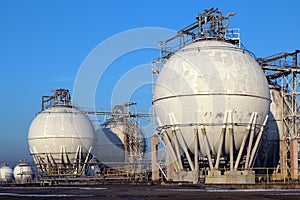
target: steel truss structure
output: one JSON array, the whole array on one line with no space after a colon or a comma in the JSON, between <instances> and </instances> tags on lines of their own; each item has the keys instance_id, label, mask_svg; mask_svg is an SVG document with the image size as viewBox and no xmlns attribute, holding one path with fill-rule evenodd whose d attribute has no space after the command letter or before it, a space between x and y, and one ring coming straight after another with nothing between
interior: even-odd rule
<instances>
[{"instance_id":1,"label":"steel truss structure","mask_svg":"<svg viewBox=\"0 0 300 200\"><path fill-rule=\"evenodd\" d=\"M300 71L298 61L298 57L300 50L295 50L294 52L288 53L281 53L265 58L258 58L257 60L263 69L270 84L275 85L280 89L280 93L282 98L281 105L278 109L281 109L282 115L281 119L282 121L282 126L280 130L282 130L281 137L279 142L280 154L280 161L277 168L277 171L283 174L292 179L298 179L299 174L298 165L299 155L298 157L299 151L300 127L300 114L299 110L300 92L299 88L300 80Z\"/></svg>"}]
</instances>

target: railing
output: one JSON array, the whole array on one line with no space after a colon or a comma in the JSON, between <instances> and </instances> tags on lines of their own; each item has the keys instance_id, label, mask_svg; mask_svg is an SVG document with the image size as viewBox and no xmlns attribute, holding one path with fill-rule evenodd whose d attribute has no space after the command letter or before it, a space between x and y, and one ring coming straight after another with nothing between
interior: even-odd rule
<instances>
[{"instance_id":1,"label":"railing","mask_svg":"<svg viewBox=\"0 0 300 200\"><path fill-rule=\"evenodd\" d=\"M180 33L177 34L177 35L170 39L162 42L159 42L160 56L162 58L169 57L167 56L172 55L181 49L191 44L200 40L206 40L211 38L204 38L206 39L198 38L191 38ZM240 39L240 29L236 28L232 29L230 29L226 30L224 38L219 38L220 41L221 40L228 41L235 45L237 48L241 48ZM213 38L217 40L218 40L218 38ZM171 44L169 43L174 43L176 44ZM247 49L242 49L245 50Z\"/></svg>"}]
</instances>

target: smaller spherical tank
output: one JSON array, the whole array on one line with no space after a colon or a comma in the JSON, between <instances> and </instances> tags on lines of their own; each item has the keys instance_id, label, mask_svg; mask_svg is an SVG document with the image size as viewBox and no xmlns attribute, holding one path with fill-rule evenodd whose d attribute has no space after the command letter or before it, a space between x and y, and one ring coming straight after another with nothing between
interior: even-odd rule
<instances>
[{"instance_id":1,"label":"smaller spherical tank","mask_svg":"<svg viewBox=\"0 0 300 200\"><path fill-rule=\"evenodd\" d=\"M60 163L62 158L62 153L67 154L71 163L74 163L76 160L75 155L79 147L83 149L83 153L88 151L93 144L94 138L94 129L90 121L83 113L76 109L70 106L54 106L39 113L33 121L29 129L28 137L28 141L30 149L33 154L37 154L45 161L49 160L49 154L51 154L50 158L54 160L56 163Z\"/></svg>"},{"instance_id":2,"label":"smaller spherical tank","mask_svg":"<svg viewBox=\"0 0 300 200\"><path fill-rule=\"evenodd\" d=\"M271 104L270 106L269 117L266 129L266 134L268 138L268 140L277 141L284 138L283 137L283 124L282 118L283 114L282 110L286 110L286 105L283 109L283 101L281 92L280 88L276 85L270 84L269 86L270 88Z\"/></svg>"},{"instance_id":3,"label":"smaller spherical tank","mask_svg":"<svg viewBox=\"0 0 300 200\"><path fill-rule=\"evenodd\" d=\"M125 157L124 146L124 145L120 138L109 128L101 128L96 131L93 151L93 155L101 162L105 163L106 162L124 162L125 160L124 155Z\"/></svg>"},{"instance_id":4,"label":"smaller spherical tank","mask_svg":"<svg viewBox=\"0 0 300 200\"><path fill-rule=\"evenodd\" d=\"M13 173L12 168L8 166L5 163L0 169L0 181L3 182L11 182L13 179Z\"/></svg>"},{"instance_id":5,"label":"smaller spherical tank","mask_svg":"<svg viewBox=\"0 0 300 200\"><path fill-rule=\"evenodd\" d=\"M143 134L139 126L133 123L129 119L125 118L126 122L124 125L124 118L122 117L115 116L106 122L96 131L94 144L93 153L97 159L101 162L123 162L128 159L129 162L133 162L132 158L137 159L142 158L144 150L144 141ZM127 143L127 152L125 147Z\"/></svg>"},{"instance_id":6,"label":"smaller spherical tank","mask_svg":"<svg viewBox=\"0 0 300 200\"><path fill-rule=\"evenodd\" d=\"M266 125L265 132L263 136L258 156L257 162L259 167L276 167L278 163L279 159L279 148L280 140L283 140L284 128L282 117L283 117L283 112L286 112L287 107L283 102L283 100L280 86L273 84L269 84L271 100L270 109L268 115L268 121Z\"/></svg>"},{"instance_id":7,"label":"smaller spherical tank","mask_svg":"<svg viewBox=\"0 0 300 200\"><path fill-rule=\"evenodd\" d=\"M16 182L17 183L23 183L30 182L32 179L32 174L33 172L31 167L29 166L24 162L20 163L14 168L13 174Z\"/></svg>"}]
</instances>

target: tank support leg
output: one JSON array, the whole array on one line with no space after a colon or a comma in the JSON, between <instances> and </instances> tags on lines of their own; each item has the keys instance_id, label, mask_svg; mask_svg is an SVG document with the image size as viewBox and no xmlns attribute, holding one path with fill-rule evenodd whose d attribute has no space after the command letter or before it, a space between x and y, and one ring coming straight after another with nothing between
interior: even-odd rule
<instances>
[{"instance_id":1,"label":"tank support leg","mask_svg":"<svg viewBox=\"0 0 300 200\"><path fill-rule=\"evenodd\" d=\"M218 148L217 157L215 165L215 169L218 169L219 167L220 159L223 146L224 140L224 135L226 132L227 120L228 116L228 112L226 110L224 118L224 125L222 129L222 131L220 135L219 147Z\"/></svg>"},{"instance_id":2,"label":"tank support leg","mask_svg":"<svg viewBox=\"0 0 300 200\"><path fill-rule=\"evenodd\" d=\"M203 144L204 144L207 155L208 160L209 162L210 170L213 170L213 164L211 155L209 146L209 142L207 138L206 131L204 125L201 125L200 129L199 127L198 130L198 136L199 138L203 138ZM200 144L201 146L201 143Z\"/></svg>"},{"instance_id":3,"label":"tank support leg","mask_svg":"<svg viewBox=\"0 0 300 200\"><path fill-rule=\"evenodd\" d=\"M233 129L232 122L233 124L232 110L228 111L228 124L229 122L228 132L230 139L230 170L233 170L234 154L234 142Z\"/></svg>"},{"instance_id":4,"label":"tank support leg","mask_svg":"<svg viewBox=\"0 0 300 200\"><path fill-rule=\"evenodd\" d=\"M268 115L267 115L262 126L261 127L255 143L251 153L251 155L248 168L251 168L253 164L254 163L252 163L257 152L257 149L259 144L261 140L262 135L268 119Z\"/></svg>"},{"instance_id":5,"label":"tank support leg","mask_svg":"<svg viewBox=\"0 0 300 200\"><path fill-rule=\"evenodd\" d=\"M255 113L253 112L252 114L246 130L244 135L240 149L235 163L234 169L237 170L242 154L243 153L246 142L247 139L253 123Z\"/></svg>"},{"instance_id":6,"label":"tank support leg","mask_svg":"<svg viewBox=\"0 0 300 200\"><path fill-rule=\"evenodd\" d=\"M183 170L183 166L181 157L180 148L177 136L176 137L176 133L175 130L172 130L172 136L173 136L172 140L175 146L176 153L176 157L178 161L180 168L180 170Z\"/></svg>"},{"instance_id":7,"label":"tank support leg","mask_svg":"<svg viewBox=\"0 0 300 200\"><path fill-rule=\"evenodd\" d=\"M172 133L172 137L173 135L172 140L174 141L176 153L177 154L176 158L177 157L180 168L180 170L183 170L183 166L181 156L180 150L179 139L177 135L176 129L175 127L171 127ZM174 114L175 113L168 113L171 124L172 125L178 124L176 122L176 120Z\"/></svg>"},{"instance_id":8,"label":"tank support leg","mask_svg":"<svg viewBox=\"0 0 300 200\"><path fill-rule=\"evenodd\" d=\"M255 111L253 123L251 129L251 131L249 141L249 142L247 150L246 160L245 167L248 168L250 159L250 157L252 146L253 141L255 133L255 125L257 121L257 114Z\"/></svg>"},{"instance_id":9,"label":"tank support leg","mask_svg":"<svg viewBox=\"0 0 300 200\"><path fill-rule=\"evenodd\" d=\"M191 157L188 151L188 148L184 139L182 135L182 133L180 129L177 129L178 135L181 141L182 146L186 156L188 160L188 162L192 171L196 170L195 169L194 166L194 164L191 159Z\"/></svg>"},{"instance_id":10,"label":"tank support leg","mask_svg":"<svg viewBox=\"0 0 300 200\"><path fill-rule=\"evenodd\" d=\"M162 132L163 137L166 142L166 147L165 145L166 151L167 153L172 155L172 159L169 160L171 160L169 164L171 164L173 160L175 169L178 172L180 169L180 165L178 163L177 157L173 147L170 140L168 134L166 133L168 132L163 129Z\"/></svg>"},{"instance_id":11,"label":"tank support leg","mask_svg":"<svg viewBox=\"0 0 300 200\"><path fill-rule=\"evenodd\" d=\"M87 163L88 163L91 156L91 152L93 147L91 146L89 149L89 150L87 154L84 162L81 170L81 174L83 175L85 171Z\"/></svg>"},{"instance_id":12,"label":"tank support leg","mask_svg":"<svg viewBox=\"0 0 300 200\"><path fill-rule=\"evenodd\" d=\"M172 131L174 134L175 140L178 141L185 153L185 155L188 160L189 165L192 171L194 171L194 163L193 163L190 155L188 151L188 147L182 135L182 134L181 130L177 127L172 127ZM169 116L171 124L178 124L174 115L174 113L169 113ZM182 156L178 154L177 156L180 157Z\"/></svg>"}]
</instances>

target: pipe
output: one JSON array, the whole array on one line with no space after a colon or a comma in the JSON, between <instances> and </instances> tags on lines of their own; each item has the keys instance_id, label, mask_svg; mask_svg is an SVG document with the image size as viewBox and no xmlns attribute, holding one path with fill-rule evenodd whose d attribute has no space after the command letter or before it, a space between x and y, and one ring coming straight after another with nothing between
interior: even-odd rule
<instances>
[{"instance_id":1,"label":"pipe","mask_svg":"<svg viewBox=\"0 0 300 200\"><path fill-rule=\"evenodd\" d=\"M197 130L195 127L195 145L194 147L195 151L194 155L195 167L195 171L197 171L198 173L199 169L199 150L198 137Z\"/></svg>"},{"instance_id":2,"label":"pipe","mask_svg":"<svg viewBox=\"0 0 300 200\"><path fill-rule=\"evenodd\" d=\"M229 17L232 16L233 16L237 13L233 12L231 12L227 14L225 18L226 24L223 26L222 24L222 28L226 29L228 27L229 23Z\"/></svg>"},{"instance_id":3,"label":"pipe","mask_svg":"<svg viewBox=\"0 0 300 200\"><path fill-rule=\"evenodd\" d=\"M231 109L228 113L228 118L229 126L228 130L230 138L230 170L233 170L234 162L233 164L234 160L234 142L233 127L233 120L232 111Z\"/></svg>"}]
</instances>

